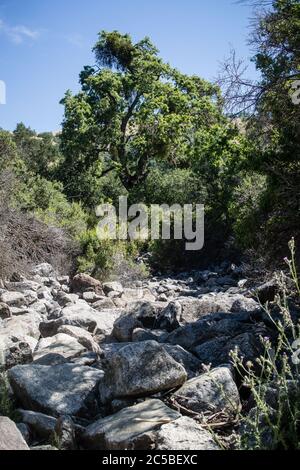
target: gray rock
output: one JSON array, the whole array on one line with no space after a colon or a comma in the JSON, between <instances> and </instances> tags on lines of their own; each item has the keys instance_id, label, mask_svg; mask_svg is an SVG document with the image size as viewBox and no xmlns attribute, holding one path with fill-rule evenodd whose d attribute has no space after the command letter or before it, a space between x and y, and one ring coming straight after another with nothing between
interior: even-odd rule
<instances>
[{"instance_id":1,"label":"gray rock","mask_svg":"<svg viewBox=\"0 0 300 470\"><path fill-rule=\"evenodd\" d=\"M263 347L258 334L250 331L237 336L233 338L226 336L214 339L194 348L194 352L202 363L208 365L210 364L214 367L231 362L230 352L236 349L238 350L240 357L243 357L245 362L248 361L253 361L263 353Z\"/></svg>"},{"instance_id":2,"label":"gray rock","mask_svg":"<svg viewBox=\"0 0 300 470\"><path fill-rule=\"evenodd\" d=\"M8 305L9 306L17 306L15 307L27 305L27 303L25 297L22 293L18 292L10 292L8 291L1 294L0 295L0 302L1 302Z\"/></svg>"},{"instance_id":3,"label":"gray rock","mask_svg":"<svg viewBox=\"0 0 300 470\"><path fill-rule=\"evenodd\" d=\"M19 408L18 413L22 422L26 424L30 429L31 433L35 438L42 439L49 439L53 437L57 421L57 419L51 416L48 416L44 414L32 411L24 410Z\"/></svg>"},{"instance_id":4,"label":"gray rock","mask_svg":"<svg viewBox=\"0 0 300 470\"><path fill-rule=\"evenodd\" d=\"M208 341L223 336L227 336L231 337L248 331L252 326L229 317L220 320L212 319L213 320L204 319L177 329L166 337L165 342L182 346L184 349L192 351L197 346L203 344Z\"/></svg>"},{"instance_id":5,"label":"gray rock","mask_svg":"<svg viewBox=\"0 0 300 470\"><path fill-rule=\"evenodd\" d=\"M55 299L61 307L65 307L69 305L75 304L79 299L79 296L76 294L72 294L66 293L62 291L60 291L56 294Z\"/></svg>"},{"instance_id":6,"label":"gray rock","mask_svg":"<svg viewBox=\"0 0 300 470\"><path fill-rule=\"evenodd\" d=\"M109 293L114 292L120 295L124 292L124 289L122 285L118 282L109 282L103 284L103 290L106 295L111 294Z\"/></svg>"},{"instance_id":7,"label":"gray rock","mask_svg":"<svg viewBox=\"0 0 300 470\"><path fill-rule=\"evenodd\" d=\"M40 336L39 325L42 319L42 317L37 313L28 313L21 316L14 317L4 320L1 326L0 332L0 336L12 336L17 337L20 339L28 337L39 339Z\"/></svg>"},{"instance_id":8,"label":"gray rock","mask_svg":"<svg viewBox=\"0 0 300 470\"><path fill-rule=\"evenodd\" d=\"M7 370L19 364L26 364L32 362L33 358L32 351L30 345L24 340L20 340L16 337L10 337L0 336L0 369Z\"/></svg>"},{"instance_id":9,"label":"gray rock","mask_svg":"<svg viewBox=\"0 0 300 470\"><path fill-rule=\"evenodd\" d=\"M47 313L47 308L45 303L40 301L35 301L35 302L31 304L30 308L35 311L42 315L46 315Z\"/></svg>"},{"instance_id":10,"label":"gray rock","mask_svg":"<svg viewBox=\"0 0 300 470\"><path fill-rule=\"evenodd\" d=\"M187 409L197 413L224 413L229 419L236 415L240 408L241 404L238 390L231 373L229 367L219 367L186 382L173 396L178 403Z\"/></svg>"},{"instance_id":11,"label":"gray rock","mask_svg":"<svg viewBox=\"0 0 300 470\"><path fill-rule=\"evenodd\" d=\"M165 330L169 332L173 331L181 326L182 312L182 305L177 301L172 301L168 305L161 313L158 317L156 323L156 327L159 329Z\"/></svg>"},{"instance_id":12,"label":"gray rock","mask_svg":"<svg viewBox=\"0 0 300 470\"><path fill-rule=\"evenodd\" d=\"M56 273L53 267L48 263L43 263L34 267L32 271L32 274L35 275L47 278L47 277L51 278L51 277L55 278L56 277Z\"/></svg>"},{"instance_id":13,"label":"gray rock","mask_svg":"<svg viewBox=\"0 0 300 470\"><path fill-rule=\"evenodd\" d=\"M115 308L115 304L112 299L106 297L93 303L93 308L100 311L107 309L113 309Z\"/></svg>"},{"instance_id":14,"label":"gray rock","mask_svg":"<svg viewBox=\"0 0 300 470\"><path fill-rule=\"evenodd\" d=\"M83 300L84 300L89 303L95 303L95 302L103 300L103 296L101 296L97 294L96 293L91 291L92 292L84 292L82 296Z\"/></svg>"},{"instance_id":15,"label":"gray rock","mask_svg":"<svg viewBox=\"0 0 300 470\"><path fill-rule=\"evenodd\" d=\"M53 353L49 353L33 361L33 364L47 366L53 366L65 364L69 362L74 362L72 361L67 359L61 355L59 354Z\"/></svg>"},{"instance_id":16,"label":"gray rock","mask_svg":"<svg viewBox=\"0 0 300 470\"><path fill-rule=\"evenodd\" d=\"M180 346L176 345L162 344L162 345L169 355L173 357L174 360L183 366L187 373L189 379L199 375L201 368L201 361L196 357L192 354L188 352Z\"/></svg>"},{"instance_id":17,"label":"gray rock","mask_svg":"<svg viewBox=\"0 0 300 470\"><path fill-rule=\"evenodd\" d=\"M149 330L142 328L138 328L133 331L132 336L132 341L135 342L141 342L145 341L152 340L162 343L163 343L165 338L167 335L166 331L160 330Z\"/></svg>"},{"instance_id":18,"label":"gray rock","mask_svg":"<svg viewBox=\"0 0 300 470\"><path fill-rule=\"evenodd\" d=\"M42 357L48 354L58 354L62 356L66 359L71 359L79 356L87 350L78 342L78 341L67 334L59 333L53 337L45 338L41 339L38 343L33 356L34 360L40 359Z\"/></svg>"},{"instance_id":19,"label":"gray rock","mask_svg":"<svg viewBox=\"0 0 300 470\"><path fill-rule=\"evenodd\" d=\"M180 414L164 405L164 403L158 400L148 400L137 405L124 409L112 416L99 420L87 427L82 439L83 444L86 449L97 450L147 450L153 447L155 436L151 436L151 432L155 430L163 425L180 418Z\"/></svg>"},{"instance_id":20,"label":"gray rock","mask_svg":"<svg viewBox=\"0 0 300 470\"><path fill-rule=\"evenodd\" d=\"M78 342L80 344L85 348L90 351L94 352L98 354L100 353L100 349L98 345L94 340L92 335L87 331L82 328L77 327L68 325L63 325L58 329L58 333L62 333L70 336L76 339Z\"/></svg>"},{"instance_id":21,"label":"gray rock","mask_svg":"<svg viewBox=\"0 0 300 470\"><path fill-rule=\"evenodd\" d=\"M22 435L24 439L27 444L30 444L31 436L30 430L28 426L24 423L16 423L16 425L18 429Z\"/></svg>"},{"instance_id":22,"label":"gray rock","mask_svg":"<svg viewBox=\"0 0 300 470\"><path fill-rule=\"evenodd\" d=\"M0 417L0 451L19 450L30 450L22 435L15 423L6 417Z\"/></svg>"},{"instance_id":23,"label":"gray rock","mask_svg":"<svg viewBox=\"0 0 300 470\"><path fill-rule=\"evenodd\" d=\"M214 440L211 434L196 423L193 419L186 417L182 417L172 422L164 425L155 433L155 450L168 450L179 451L177 450L190 451L201 450L210 451L221 450Z\"/></svg>"},{"instance_id":24,"label":"gray rock","mask_svg":"<svg viewBox=\"0 0 300 470\"><path fill-rule=\"evenodd\" d=\"M60 445L59 446L60 450L77 450L76 438L76 434L74 422L70 416L62 416L57 419L55 430L55 435L56 435Z\"/></svg>"},{"instance_id":25,"label":"gray rock","mask_svg":"<svg viewBox=\"0 0 300 470\"><path fill-rule=\"evenodd\" d=\"M123 291L122 299L126 300L128 302L142 300L144 296L144 292L142 288L142 287L138 288L124 288L124 293Z\"/></svg>"},{"instance_id":26,"label":"gray rock","mask_svg":"<svg viewBox=\"0 0 300 470\"><path fill-rule=\"evenodd\" d=\"M33 291L37 292L40 287L40 284L36 282L28 280L24 280L26 281L16 282L7 282L6 281L5 286L7 290L17 292L24 293L28 291Z\"/></svg>"},{"instance_id":27,"label":"gray rock","mask_svg":"<svg viewBox=\"0 0 300 470\"><path fill-rule=\"evenodd\" d=\"M40 330L43 337L52 336L56 335L60 326L67 325L82 328L92 333L99 334L110 335L113 329L113 325L114 323L121 313L118 309L111 310L107 310L100 312L91 308L85 301L80 301L73 305L66 307L59 313L59 317L46 322L41 322L40 326Z\"/></svg>"},{"instance_id":28,"label":"gray rock","mask_svg":"<svg viewBox=\"0 0 300 470\"><path fill-rule=\"evenodd\" d=\"M24 408L55 416L68 415L75 415L87 417L94 416L98 411L96 396L97 385L99 381L103 376L103 371L88 367L69 364L65 364L54 366L45 366L32 364L24 366L17 366L9 370L8 377L13 390L16 396Z\"/></svg>"},{"instance_id":29,"label":"gray rock","mask_svg":"<svg viewBox=\"0 0 300 470\"><path fill-rule=\"evenodd\" d=\"M0 319L6 319L11 317L12 315L11 311L8 305L4 303L0 302Z\"/></svg>"},{"instance_id":30,"label":"gray rock","mask_svg":"<svg viewBox=\"0 0 300 470\"><path fill-rule=\"evenodd\" d=\"M171 389L179 386L187 380L187 374L183 366L174 360L161 345L153 341L148 341L141 343L135 343L124 346L107 358L107 362L104 379L100 381L99 389L101 402L106 403L115 398L134 397L148 396L157 392Z\"/></svg>"},{"instance_id":31,"label":"gray rock","mask_svg":"<svg viewBox=\"0 0 300 470\"><path fill-rule=\"evenodd\" d=\"M137 302L129 307L130 310L126 312L115 322L113 330L113 336L119 341L123 342L127 342L132 340L132 334L135 328L151 328L151 329L156 327L156 321L158 317L161 312L165 307L165 303L151 302L146 302Z\"/></svg>"}]
</instances>

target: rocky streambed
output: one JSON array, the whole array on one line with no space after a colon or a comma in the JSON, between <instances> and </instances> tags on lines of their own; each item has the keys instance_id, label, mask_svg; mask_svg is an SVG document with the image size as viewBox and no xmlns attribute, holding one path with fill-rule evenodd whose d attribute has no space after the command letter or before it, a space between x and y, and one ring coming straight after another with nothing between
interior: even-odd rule
<instances>
[{"instance_id":1,"label":"rocky streambed","mask_svg":"<svg viewBox=\"0 0 300 470\"><path fill-rule=\"evenodd\" d=\"M2 282L0 286L0 359L2 376L7 376L9 400L14 404L15 422L6 417L0 417L0 449L98 449L217 450L222 448L211 430L209 423L221 421L227 430L226 439L230 440L231 430L236 429L236 417L242 405L241 381L231 366L230 351L237 348L246 361L255 361L262 351L260 336L272 336L269 322L256 297L262 301L273 300L277 289L276 283L271 282L258 286L254 290L243 276L243 270L227 264L213 270L185 273L170 278L162 277L133 283L127 288L117 282L103 283L83 274L72 278L58 276L50 265L43 264L35 267L30 279L19 278L13 282Z\"/></svg>"}]
</instances>

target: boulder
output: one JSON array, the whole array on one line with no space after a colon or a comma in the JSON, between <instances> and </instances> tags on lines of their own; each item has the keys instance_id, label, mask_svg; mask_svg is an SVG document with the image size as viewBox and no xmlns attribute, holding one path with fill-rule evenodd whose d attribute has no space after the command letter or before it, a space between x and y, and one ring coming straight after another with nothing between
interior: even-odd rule
<instances>
[{"instance_id":1,"label":"boulder","mask_svg":"<svg viewBox=\"0 0 300 470\"><path fill-rule=\"evenodd\" d=\"M18 429L22 435L26 443L29 444L31 440L31 435L30 428L24 423L16 423L16 425Z\"/></svg>"},{"instance_id":2,"label":"boulder","mask_svg":"<svg viewBox=\"0 0 300 470\"><path fill-rule=\"evenodd\" d=\"M255 312L260 310L259 304L252 299L247 298L239 294L235 295L230 295L225 293L203 295L201 298L178 297L176 301L170 302L161 313L158 318L155 326L160 329L165 329L170 332L180 327L194 322L211 314L215 314L219 312L229 313L250 312Z\"/></svg>"},{"instance_id":3,"label":"boulder","mask_svg":"<svg viewBox=\"0 0 300 470\"><path fill-rule=\"evenodd\" d=\"M41 322L40 327L40 331L43 337L52 336L57 334L58 330L61 326L66 325L82 328L92 333L108 336L112 333L114 323L121 314L120 310L116 308L112 310L103 310L100 312L92 308L84 301L78 301L76 304L63 308L59 314L58 318L52 319L46 322Z\"/></svg>"},{"instance_id":4,"label":"boulder","mask_svg":"<svg viewBox=\"0 0 300 470\"><path fill-rule=\"evenodd\" d=\"M42 315L47 315L47 307L45 303L41 301L36 301L32 304L31 304L30 308L36 312Z\"/></svg>"},{"instance_id":5,"label":"boulder","mask_svg":"<svg viewBox=\"0 0 300 470\"><path fill-rule=\"evenodd\" d=\"M167 407L164 403L159 400L147 400L137 405L124 409L114 415L99 420L87 427L82 437L83 446L87 449L96 450L144 450L151 449L155 441L155 437L152 432L163 425L171 422L181 417L179 413Z\"/></svg>"},{"instance_id":6,"label":"boulder","mask_svg":"<svg viewBox=\"0 0 300 470\"><path fill-rule=\"evenodd\" d=\"M56 272L52 266L48 263L41 263L33 268L32 271L32 275L37 276L48 278L56 278Z\"/></svg>"},{"instance_id":7,"label":"boulder","mask_svg":"<svg viewBox=\"0 0 300 470\"><path fill-rule=\"evenodd\" d=\"M155 432L155 450L166 451L164 450L173 451L181 450L186 451L194 451L199 450L210 451L221 450L219 446L216 443L211 434L196 423L193 419L186 417L182 417L174 421L163 425L162 425L160 429Z\"/></svg>"},{"instance_id":8,"label":"boulder","mask_svg":"<svg viewBox=\"0 0 300 470\"><path fill-rule=\"evenodd\" d=\"M0 295L0 302L1 302L10 306L20 307L21 306L27 305L27 303L25 297L22 293L18 292L15 292L7 291L1 294Z\"/></svg>"},{"instance_id":9,"label":"boulder","mask_svg":"<svg viewBox=\"0 0 300 470\"><path fill-rule=\"evenodd\" d=\"M223 413L229 420L239 412L241 404L238 389L233 379L231 371L228 367L219 367L190 380L183 385L180 389L173 394L173 397L177 403L187 409L197 413Z\"/></svg>"},{"instance_id":10,"label":"boulder","mask_svg":"<svg viewBox=\"0 0 300 470\"><path fill-rule=\"evenodd\" d=\"M51 439L54 435L57 419L51 416L48 416L44 414L32 411L25 410L21 409L18 409L18 414L22 423L25 423L30 429L31 433L35 438L42 439Z\"/></svg>"},{"instance_id":11,"label":"boulder","mask_svg":"<svg viewBox=\"0 0 300 470\"><path fill-rule=\"evenodd\" d=\"M178 301L172 301L168 305L161 313L158 317L156 323L156 328L164 330L170 332L180 327L182 318L182 304Z\"/></svg>"},{"instance_id":12,"label":"boulder","mask_svg":"<svg viewBox=\"0 0 300 470\"><path fill-rule=\"evenodd\" d=\"M44 338L39 341L33 355L34 360L40 359L42 357L48 354L58 354L67 359L71 359L79 356L87 350L81 345L78 341L67 334L59 333L52 337Z\"/></svg>"},{"instance_id":13,"label":"boulder","mask_svg":"<svg viewBox=\"0 0 300 470\"><path fill-rule=\"evenodd\" d=\"M14 422L7 417L0 417L0 451L12 451L29 450L29 448L23 437L21 433Z\"/></svg>"},{"instance_id":14,"label":"boulder","mask_svg":"<svg viewBox=\"0 0 300 470\"><path fill-rule=\"evenodd\" d=\"M124 293L123 291L122 299L126 300L128 302L142 300L144 296L144 292L142 288L141 287L139 288L124 288Z\"/></svg>"},{"instance_id":15,"label":"boulder","mask_svg":"<svg viewBox=\"0 0 300 470\"><path fill-rule=\"evenodd\" d=\"M167 344L162 344L163 347L170 356L177 362L183 366L187 373L188 379L190 379L198 375L199 375L201 368L202 364L200 360L192 354L184 349L180 346Z\"/></svg>"},{"instance_id":16,"label":"boulder","mask_svg":"<svg viewBox=\"0 0 300 470\"><path fill-rule=\"evenodd\" d=\"M0 369L7 370L19 364L24 364L31 363L33 359L32 350L29 344L24 340L20 340L16 337L12 336L0 336Z\"/></svg>"},{"instance_id":17,"label":"boulder","mask_svg":"<svg viewBox=\"0 0 300 470\"><path fill-rule=\"evenodd\" d=\"M0 302L0 319L6 319L11 317L12 315L10 308L7 304Z\"/></svg>"},{"instance_id":18,"label":"boulder","mask_svg":"<svg viewBox=\"0 0 300 470\"><path fill-rule=\"evenodd\" d=\"M79 300L79 296L76 294L72 294L66 293L62 291L60 291L56 294L55 299L60 306L63 307L74 304Z\"/></svg>"},{"instance_id":19,"label":"boulder","mask_svg":"<svg viewBox=\"0 0 300 470\"><path fill-rule=\"evenodd\" d=\"M142 302L137 302L131 305L130 306L128 311L124 312L122 316L115 322L113 330L113 336L119 341L123 342L127 342L132 340L132 334L135 328L149 328L151 329L156 327L156 322L158 317L161 312L165 307L165 303L151 302Z\"/></svg>"},{"instance_id":20,"label":"boulder","mask_svg":"<svg viewBox=\"0 0 300 470\"><path fill-rule=\"evenodd\" d=\"M147 396L161 391L168 390L178 387L187 380L187 374L183 366L174 360L166 351L163 346L154 341L148 341L144 342L128 344L118 350L107 357L107 363L105 369L105 375L99 386L100 396L100 400L104 404L116 398L138 397Z\"/></svg>"},{"instance_id":21,"label":"boulder","mask_svg":"<svg viewBox=\"0 0 300 470\"><path fill-rule=\"evenodd\" d=\"M59 445L60 450L77 450L75 424L70 416L62 416L57 419L55 430L55 434L59 442L60 446Z\"/></svg>"},{"instance_id":22,"label":"boulder","mask_svg":"<svg viewBox=\"0 0 300 470\"><path fill-rule=\"evenodd\" d=\"M106 298L100 295L99 295L92 291L87 291L89 292L84 292L82 296L83 300L84 300L89 303L94 303L102 300Z\"/></svg>"},{"instance_id":23,"label":"boulder","mask_svg":"<svg viewBox=\"0 0 300 470\"><path fill-rule=\"evenodd\" d=\"M53 366L46 366L31 364L23 366L16 366L8 371L8 377L12 388L16 396L24 408L52 415L57 417L63 415L73 415L87 417L96 415L98 411L96 396L97 396L97 386L100 380L103 376L103 371L85 366L80 366L72 364L65 364Z\"/></svg>"},{"instance_id":24,"label":"boulder","mask_svg":"<svg viewBox=\"0 0 300 470\"><path fill-rule=\"evenodd\" d=\"M114 309L115 308L115 304L112 299L105 297L104 299L98 300L94 303L93 304L93 308L99 311L110 309Z\"/></svg>"},{"instance_id":25,"label":"boulder","mask_svg":"<svg viewBox=\"0 0 300 470\"><path fill-rule=\"evenodd\" d=\"M194 353L204 365L211 365L214 367L231 362L231 357L230 352L237 349L241 358L242 356L245 362L250 361L256 362L255 361L263 352L263 347L258 334L250 331L234 337L232 338L225 336L213 339L201 345L194 348Z\"/></svg>"},{"instance_id":26,"label":"boulder","mask_svg":"<svg viewBox=\"0 0 300 470\"><path fill-rule=\"evenodd\" d=\"M36 312L31 312L25 314L21 316L14 316L3 321L0 331L0 336L12 336L16 337L20 339L28 337L39 339L40 336L39 325L42 319L42 317Z\"/></svg>"},{"instance_id":27,"label":"boulder","mask_svg":"<svg viewBox=\"0 0 300 470\"><path fill-rule=\"evenodd\" d=\"M82 293L89 290L101 295L103 294L102 287L100 281L97 280L86 274L78 274L72 279L71 284L72 291L76 293Z\"/></svg>"},{"instance_id":28,"label":"boulder","mask_svg":"<svg viewBox=\"0 0 300 470\"><path fill-rule=\"evenodd\" d=\"M92 335L87 331L82 328L77 327L68 325L63 325L58 329L58 333L62 333L70 336L76 339L78 342L80 344L85 348L90 351L94 352L98 354L100 353L100 349L98 345L94 340Z\"/></svg>"},{"instance_id":29,"label":"boulder","mask_svg":"<svg viewBox=\"0 0 300 470\"><path fill-rule=\"evenodd\" d=\"M247 331L251 329L251 325L237 320L228 316L228 318L224 318L220 320L214 319L212 316L212 320L205 319L199 320L197 322L189 324L174 331L165 338L166 343L176 344L181 346L187 350L193 351L196 346L203 344L208 341L223 336L227 336L232 337Z\"/></svg>"},{"instance_id":30,"label":"boulder","mask_svg":"<svg viewBox=\"0 0 300 470\"><path fill-rule=\"evenodd\" d=\"M5 286L7 290L17 292L24 293L28 291L32 291L36 292L41 287L39 283L33 281L27 280L23 280L25 281L17 282L7 282L6 281Z\"/></svg>"},{"instance_id":31,"label":"boulder","mask_svg":"<svg viewBox=\"0 0 300 470\"><path fill-rule=\"evenodd\" d=\"M159 342L164 342L164 339L167 335L166 331L162 330L156 330L158 329L152 330L141 328L137 328L133 331L132 336L132 341L135 342L141 342L145 341L152 340Z\"/></svg>"},{"instance_id":32,"label":"boulder","mask_svg":"<svg viewBox=\"0 0 300 470\"><path fill-rule=\"evenodd\" d=\"M124 289L122 285L118 282L108 282L103 284L103 290L106 295L107 295L112 292L114 292L120 295L124 292Z\"/></svg>"}]
</instances>

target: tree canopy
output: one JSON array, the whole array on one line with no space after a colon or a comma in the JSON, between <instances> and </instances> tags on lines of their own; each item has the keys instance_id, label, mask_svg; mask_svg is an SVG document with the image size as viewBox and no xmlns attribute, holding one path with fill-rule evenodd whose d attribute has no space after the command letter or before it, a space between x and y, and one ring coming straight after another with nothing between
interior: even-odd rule
<instances>
[{"instance_id":1,"label":"tree canopy","mask_svg":"<svg viewBox=\"0 0 300 470\"><path fill-rule=\"evenodd\" d=\"M95 67L86 66L80 75L81 92L74 96L68 91L63 101L65 108L65 115L63 123L62 145L65 161L62 167L61 174L66 186L66 190L70 197L88 198L88 184L111 171L116 171L127 191L143 181L148 176L149 168L159 161L164 161L176 166L184 165L194 152L195 135L199 129L206 128L221 121L219 88L196 76L189 76L181 73L162 61L157 50L147 37L134 45L130 36L115 31L111 33L101 32L94 48L96 63Z\"/></svg>"}]
</instances>

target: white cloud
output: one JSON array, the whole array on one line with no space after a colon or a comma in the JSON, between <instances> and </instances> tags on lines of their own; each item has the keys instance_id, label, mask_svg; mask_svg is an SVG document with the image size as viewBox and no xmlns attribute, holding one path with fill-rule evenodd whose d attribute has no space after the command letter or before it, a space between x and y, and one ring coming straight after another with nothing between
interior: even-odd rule
<instances>
[{"instance_id":1,"label":"white cloud","mask_svg":"<svg viewBox=\"0 0 300 470\"><path fill-rule=\"evenodd\" d=\"M35 30L33 30L23 25L10 26L0 19L0 34L4 35L11 41L15 44L19 44L23 43L25 39L36 40L39 36L39 32Z\"/></svg>"}]
</instances>

